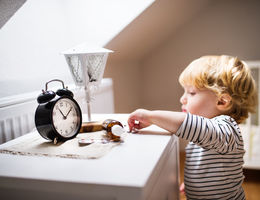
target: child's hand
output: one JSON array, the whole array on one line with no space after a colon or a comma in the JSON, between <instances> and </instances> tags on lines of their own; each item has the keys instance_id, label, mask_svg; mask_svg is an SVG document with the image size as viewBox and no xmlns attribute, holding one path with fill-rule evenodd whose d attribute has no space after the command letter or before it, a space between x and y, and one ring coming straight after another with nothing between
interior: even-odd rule
<instances>
[{"instance_id":1,"label":"child's hand","mask_svg":"<svg viewBox=\"0 0 260 200\"><path fill-rule=\"evenodd\" d=\"M185 194L185 186L183 182L180 186L179 190L181 194Z\"/></svg>"},{"instance_id":2,"label":"child's hand","mask_svg":"<svg viewBox=\"0 0 260 200\"><path fill-rule=\"evenodd\" d=\"M147 127L151 125L151 122L149 120L149 112L151 112L151 111L143 109L138 109L129 115L128 122L130 132L135 129L141 129Z\"/></svg>"}]
</instances>

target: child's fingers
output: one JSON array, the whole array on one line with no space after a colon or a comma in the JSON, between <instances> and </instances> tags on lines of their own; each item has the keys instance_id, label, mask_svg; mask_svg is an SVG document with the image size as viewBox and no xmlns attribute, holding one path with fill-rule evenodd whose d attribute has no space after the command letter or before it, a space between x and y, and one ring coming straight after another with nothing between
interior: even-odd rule
<instances>
[{"instance_id":1,"label":"child's fingers","mask_svg":"<svg viewBox=\"0 0 260 200\"><path fill-rule=\"evenodd\" d=\"M131 132L135 132L139 129L141 129L140 123L137 119L136 121L136 117L132 116L133 117L129 117L128 121L129 131Z\"/></svg>"},{"instance_id":2,"label":"child's fingers","mask_svg":"<svg viewBox=\"0 0 260 200\"><path fill-rule=\"evenodd\" d=\"M185 186L183 182L182 184L181 184L179 189L180 193L185 193Z\"/></svg>"},{"instance_id":3,"label":"child's fingers","mask_svg":"<svg viewBox=\"0 0 260 200\"><path fill-rule=\"evenodd\" d=\"M129 118L128 121L129 130L130 132L134 129L132 128L136 128L135 125L135 119L133 118Z\"/></svg>"}]
</instances>

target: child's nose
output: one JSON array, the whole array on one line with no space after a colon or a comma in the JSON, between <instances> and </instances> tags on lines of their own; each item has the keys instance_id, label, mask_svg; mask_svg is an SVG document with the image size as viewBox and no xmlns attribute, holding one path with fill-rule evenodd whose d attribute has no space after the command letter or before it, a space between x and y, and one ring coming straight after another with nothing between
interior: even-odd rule
<instances>
[{"instance_id":1,"label":"child's nose","mask_svg":"<svg viewBox=\"0 0 260 200\"><path fill-rule=\"evenodd\" d=\"M184 94L180 99L180 103L182 104L186 104L187 103L187 99Z\"/></svg>"}]
</instances>

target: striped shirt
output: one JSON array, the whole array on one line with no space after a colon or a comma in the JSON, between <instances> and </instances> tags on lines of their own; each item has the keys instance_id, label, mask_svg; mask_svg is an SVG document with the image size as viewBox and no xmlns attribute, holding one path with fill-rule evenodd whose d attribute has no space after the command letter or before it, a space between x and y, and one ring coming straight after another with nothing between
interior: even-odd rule
<instances>
[{"instance_id":1,"label":"striped shirt","mask_svg":"<svg viewBox=\"0 0 260 200\"><path fill-rule=\"evenodd\" d=\"M222 199L220 200L229 199L246 199L242 187L242 183L244 178L242 168L243 162L244 148L243 141L240 130L234 119L229 116L223 115L210 119L188 113L184 121L176 133L177 136L190 141L190 142L186 148L186 157L184 174L185 192L188 199Z\"/></svg>"}]
</instances>

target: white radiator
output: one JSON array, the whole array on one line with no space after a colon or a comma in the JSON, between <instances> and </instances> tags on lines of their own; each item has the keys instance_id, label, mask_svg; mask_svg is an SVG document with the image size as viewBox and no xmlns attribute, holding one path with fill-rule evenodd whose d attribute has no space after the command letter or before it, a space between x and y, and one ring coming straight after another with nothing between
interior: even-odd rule
<instances>
[{"instance_id":1,"label":"white radiator","mask_svg":"<svg viewBox=\"0 0 260 200\"><path fill-rule=\"evenodd\" d=\"M0 144L25 134L31 131L35 128L34 115L36 109L38 105L37 100L36 100L41 91L42 88L39 88L39 91L18 95L2 98L0 100ZM113 81L107 78L103 79L99 88L93 96L93 100L91 104L91 113L114 113ZM75 98L78 102L80 106L83 113L87 113L87 107L85 103L85 95L83 90L78 90L72 85L71 87L69 84L69 89L73 91Z\"/></svg>"}]
</instances>

